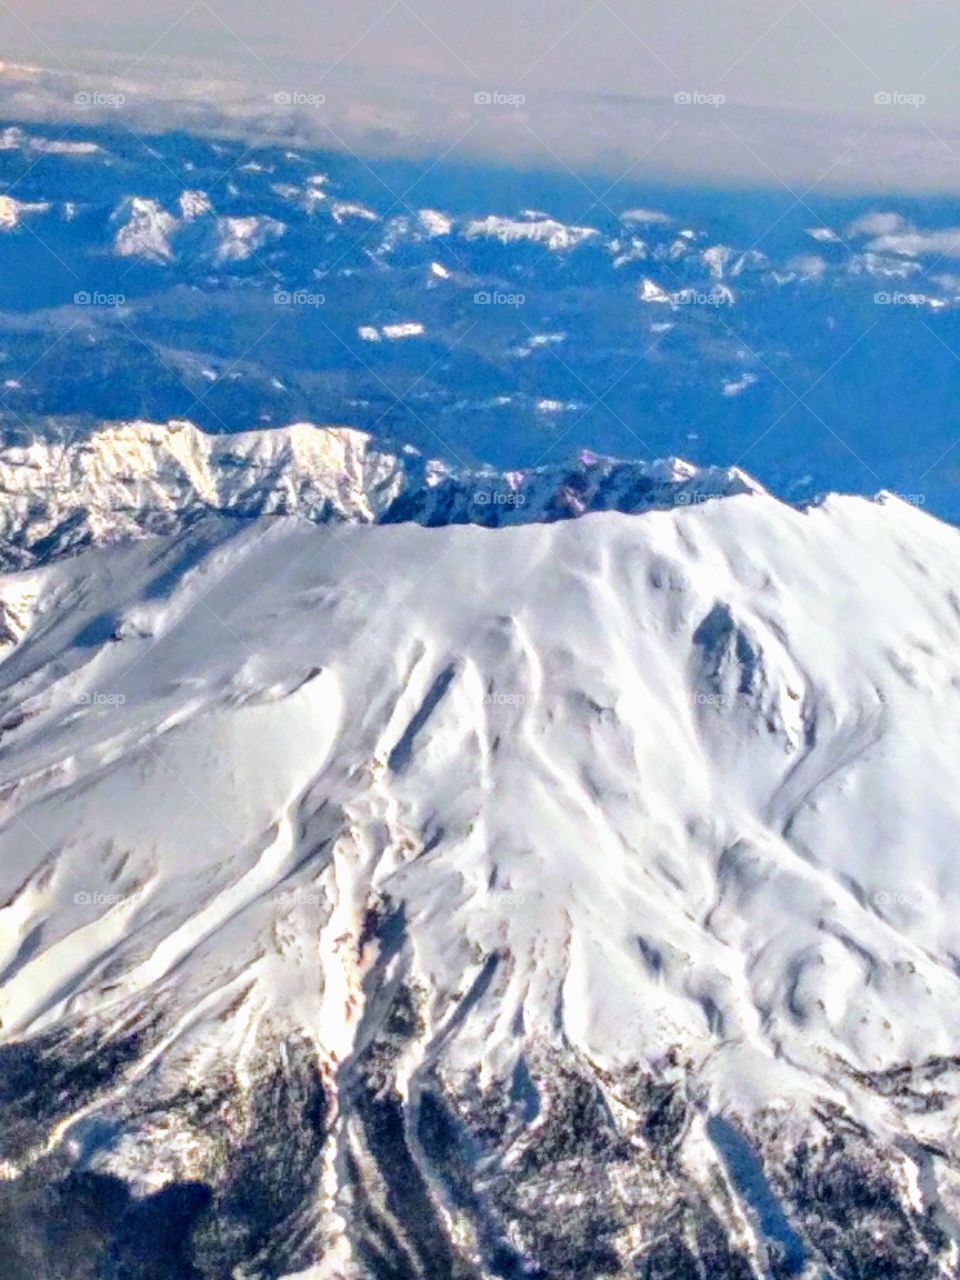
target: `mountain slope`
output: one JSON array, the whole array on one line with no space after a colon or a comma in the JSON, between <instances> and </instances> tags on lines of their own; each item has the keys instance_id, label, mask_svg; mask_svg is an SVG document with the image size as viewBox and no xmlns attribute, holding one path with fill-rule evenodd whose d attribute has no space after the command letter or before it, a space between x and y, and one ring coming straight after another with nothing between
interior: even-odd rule
<instances>
[{"instance_id":1,"label":"mountain slope","mask_svg":"<svg viewBox=\"0 0 960 1280\"><path fill-rule=\"evenodd\" d=\"M205 518L168 536L100 548L2 578L0 953L0 1222L12 1274L46 1277L551 1277L949 1277L957 1270L960 893L956 763L960 758L960 564L956 531L899 502L835 497L802 512L748 491L715 502L498 529Z\"/></svg>"}]
</instances>

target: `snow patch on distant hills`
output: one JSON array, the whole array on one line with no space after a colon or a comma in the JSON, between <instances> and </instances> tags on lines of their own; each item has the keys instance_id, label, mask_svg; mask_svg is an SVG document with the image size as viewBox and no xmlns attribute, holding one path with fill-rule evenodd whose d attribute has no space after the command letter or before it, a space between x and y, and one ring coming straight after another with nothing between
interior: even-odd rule
<instances>
[{"instance_id":1,"label":"snow patch on distant hills","mask_svg":"<svg viewBox=\"0 0 960 1280\"><path fill-rule=\"evenodd\" d=\"M180 194L178 200L182 221L189 221L212 212L212 203L207 193L197 190L186 190Z\"/></svg>"},{"instance_id":2,"label":"snow patch on distant hills","mask_svg":"<svg viewBox=\"0 0 960 1280\"><path fill-rule=\"evenodd\" d=\"M219 264L246 261L271 240L279 239L285 232L285 225L274 218L263 216L225 217L217 219L216 227L217 243L214 260Z\"/></svg>"},{"instance_id":3,"label":"snow patch on distant hills","mask_svg":"<svg viewBox=\"0 0 960 1280\"><path fill-rule=\"evenodd\" d=\"M214 217L212 203L205 191L185 190L178 198L179 218L153 199L132 195L113 213L113 221L119 225L114 238L114 251L120 257L136 257L162 264L174 261L177 234L185 228L206 222L201 251L217 265L244 262L271 241L282 237L286 230L285 224L269 216L259 215Z\"/></svg>"},{"instance_id":4,"label":"snow patch on distant hills","mask_svg":"<svg viewBox=\"0 0 960 1280\"><path fill-rule=\"evenodd\" d=\"M11 231L21 224L25 215L44 213L50 210L50 204L46 202L22 202L9 195L0 195L0 231Z\"/></svg>"},{"instance_id":5,"label":"snow patch on distant hills","mask_svg":"<svg viewBox=\"0 0 960 1280\"><path fill-rule=\"evenodd\" d=\"M178 219L154 200L133 195L114 213L114 222L122 222L116 233L114 244L117 255L123 257L138 257L158 262L170 262L174 254L169 238L178 225Z\"/></svg>"},{"instance_id":6,"label":"snow patch on distant hills","mask_svg":"<svg viewBox=\"0 0 960 1280\"><path fill-rule=\"evenodd\" d=\"M438 210L425 208L420 210L418 214L418 221L423 230L431 237L448 235L453 228L453 219Z\"/></svg>"},{"instance_id":7,"label":"snow patch on distant hills","mask_svg":"<svg viewBox=\"0 0 960 1280\"><path fill-rule=\"evenodd\" d=\"M62 138L52 139L36 134L29 134L19 127L9 127L0 131L0 151L18 150L28 153L84 157L101 153L103 148L97 143L90 141L79 141Z\"/></svg>"},{"instance_id":8,"label":"snow patch on distant hills","mask_svg":"<svg viewBox=\"0 0 960 1280\"><path fill-rule=\"evenodd\" d=\"M521 220L490 215L484 218L474 219L465 224L464 234L467 239L487 238L496 240L504 245L526 241L542 244L550 251L561 252L576 248L600 234L597 228L564 224L550 217L542 216Z\"/></svg>"}]
</instances>

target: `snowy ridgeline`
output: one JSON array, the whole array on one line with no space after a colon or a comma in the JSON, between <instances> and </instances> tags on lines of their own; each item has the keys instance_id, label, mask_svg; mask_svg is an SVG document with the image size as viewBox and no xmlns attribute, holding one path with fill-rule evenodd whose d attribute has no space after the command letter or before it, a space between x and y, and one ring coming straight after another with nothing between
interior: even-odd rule
<instances>
[{"instance_id":1,"label":"snowy ridgeline","mask_svg":"<svg viewBox=\"0 0 960 1280\"><path fill-rule=\"evenodd\" d=\"M409 446L394 453L361 431L299 423L286 428L213 436L184 421L164 424L137 422L108 425L84 437L63 441L50 438L0 448L0 564L15 568L83 546L127 539L147 533L172 532L213 511L242 517L296 513L312 521L498 525L567 518L591 510L637 511L695 503L717 495L763 491L738 468L699 468L678 459L646 463L617 461L583 453L568 464L502 473L426 460Z\"/></svg>"},{"instance_id":2,"label":"snowy ridgeline","mask_svg":"<svg viewBox=\"0 0 960 1280\"><path fill-rule=\"evenodd\" d=\"M180 427L109 431L64 458L48 503L87 512L89 539L145 529L137 514L186 494L206 512L253 493L243 510L331 510L340 522L210 519L166 535L93 549L0 578L0 801L0 1160L0 1216L15 1259L78 1259L74 1275L138 1274L131 1259L150 1246L165 1277L472 1278L643 1276L653 1280L947 1278L958 1238L960 956L960 563L957 532L899 501L833 497L799 512L727 472L732 497L501 529L373 524L406 496L462 481L371 450L367 438L345 431L209 439ZM617 465L584 459L564 483L585 509ZM692 497L704 475L663 464L630 473ZM485 484L548 505L558 472ZM48 469L50 452L4 455L2 484ZM54 1205L69 1207L67 1244Z\"/></svg>"}]
</instances>

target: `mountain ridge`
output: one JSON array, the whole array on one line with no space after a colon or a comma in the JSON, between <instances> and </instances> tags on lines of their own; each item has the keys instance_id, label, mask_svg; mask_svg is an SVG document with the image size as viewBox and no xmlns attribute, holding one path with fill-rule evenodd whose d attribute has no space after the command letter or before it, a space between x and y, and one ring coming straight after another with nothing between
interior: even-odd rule
<instances>
[{"instance_id":1,"label":"mountain ridge","mask_svg":"<svg viewBox=\"0 0 960 1280\"><path fill-rule=\"evenodd\" d=\"M186 420L161 424L137 421L103 425L86 436L63 442L39 439L0 447L0 564L9 569L82 547L175 530L206 513L241 516L298 515L315 522L478 524L488 527L564 519L599 510L634 512L698 502L711 497L766 492L740 468L698 467L675 457L647 463L606 458L584 451L569 462L503 472L487 467L458 467L426 458L408 446L393 452L370 435L354 428L296 423L286 427L219 435L204 432Z\"/></svg>"}]
</instances>

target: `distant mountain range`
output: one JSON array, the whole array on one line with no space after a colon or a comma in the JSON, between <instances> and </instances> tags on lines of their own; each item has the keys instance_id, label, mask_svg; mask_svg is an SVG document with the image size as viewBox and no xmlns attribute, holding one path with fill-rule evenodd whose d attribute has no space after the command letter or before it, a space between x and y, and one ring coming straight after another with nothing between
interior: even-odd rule
<instances>
[{"instance_id":1,"label":"distant mountain range","mask_svg":"<svg viewBox=\"0 0 960 1280\"><path fill-rule=\"evenodd\" d=\"M190 419L208 431L229 432L298 421L343 422L462 467L482 464L504 470L560 461L581 444L604 456L689 457L698 465L744 466L780 495L799 499L833 487L869 493L887 487L948 518L959 517L955 383L960 347L960 233L950 201L793 198L787 193L656 187L626 180L605 193L594 181L439 164L437 168L173 133L143 139L121 126L57 129L10 125L0 135L0 415L8 441L45 433L49 420Z\"/></svg>"}]
</instances>

